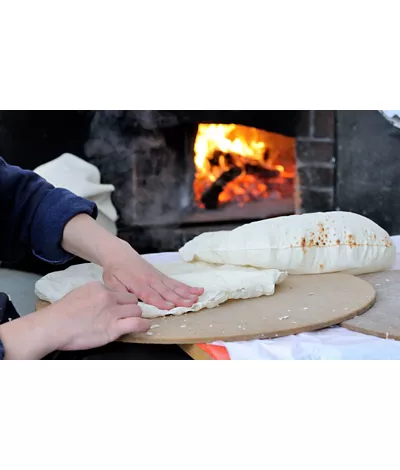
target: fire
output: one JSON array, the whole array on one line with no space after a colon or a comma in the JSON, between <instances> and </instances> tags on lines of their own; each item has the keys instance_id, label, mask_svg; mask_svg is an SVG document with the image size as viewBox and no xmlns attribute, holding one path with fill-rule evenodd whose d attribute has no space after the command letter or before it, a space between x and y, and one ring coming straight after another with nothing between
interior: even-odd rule
<instances>
[{"instance_id":1,"label":"fire","mask_svg":"<svg viewBox=\"0 0 400 470\"><path fill-rule=\"evenodd\" d=\"M209 191L207 198L216 199L215 204L222 204L232 201L243 204L256 199L270 197L269 183L273 181L278 182L294 176L294 139L254 128L232 124L200 124L198 130L194 147L194 159L196 170L194 185L195 202L201 207L208 206L204 202L204 195Z\"/></svg>"}]
</instances>

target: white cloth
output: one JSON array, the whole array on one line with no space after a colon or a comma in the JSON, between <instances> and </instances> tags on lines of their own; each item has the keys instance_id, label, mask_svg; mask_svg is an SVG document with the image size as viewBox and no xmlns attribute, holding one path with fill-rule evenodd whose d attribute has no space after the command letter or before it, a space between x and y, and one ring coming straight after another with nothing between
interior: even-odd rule
<instances>
[{"instance_id":1,"label":"white cloth","mask_svg":"<svg viewBox=\"0 0 400 470\"><path fill-rule=\"evenodd\" d=\"M358 360L362 359L377 360L400 360L400 341L389 339L384 339L351 331L340 327L332 327L315 332L305 333L267 340L257 340L238 342L216 342L212 344L223 346L227 349L232 360L338 360ZM144 256L149 260L157 263L172 262L180 260L178 253L163 253ZM392 269L400 269L400 236L391 237L397 249L396 263Z\"/></svg>"},{"instance_id":2,"label":"white cloth","mask_svg":"<svg viewBox=\"0 0 400 470\"><path fill-rule=\"evenodd\" d=\"M54 186L58 188L64 188L79 196L94 202L97 205L99 213L97 221L105 228L113 234L117 233L116 223L118 216L115 208L111 200L111 194L115 189L113 185L105 184L101 184L101 178L100 171L93 165L71 154L66 153L55 159L38 167L34 171L41 176Z\"/></svg>"},{"instance_id":3,"label":"white cloth","mask_svg":"<svg viewBox=\"0 0 400 470\"><path fill-rule=\"evenodd\" d=\"M355 332L339 327L333 327L314 332L305 333L267 340L256 340L245 342L223 343L218 341L214 344L225 346L232 360L351 360L400 360L400 341L388 340Z\"/></svg>"}]
</instances>

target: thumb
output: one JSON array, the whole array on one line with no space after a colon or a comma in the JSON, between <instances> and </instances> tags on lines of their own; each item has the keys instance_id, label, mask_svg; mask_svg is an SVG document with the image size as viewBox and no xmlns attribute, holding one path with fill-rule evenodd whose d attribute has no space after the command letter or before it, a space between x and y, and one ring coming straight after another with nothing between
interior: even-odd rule
<instances>
[{"instance_id":1,"label":"thumb","mask_svg":"<svg viewBox=\"0 0 400 470\"><path fill-rule=\"evenodd\" d=\"M143 333L148 331L151 325L151 321L146 319L135 317L127 317L129 318L124 318L117 320L115 327L116 331L115 331L118 338L123 335L127 334L136 333Z\"/></svg>"}]
</instances>

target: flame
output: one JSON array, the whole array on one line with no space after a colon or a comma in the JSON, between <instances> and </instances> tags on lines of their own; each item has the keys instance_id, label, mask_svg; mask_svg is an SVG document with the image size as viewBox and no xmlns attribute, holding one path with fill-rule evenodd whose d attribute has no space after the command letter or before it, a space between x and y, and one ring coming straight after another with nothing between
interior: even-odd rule
<instances>
[{"instance_id":1,"label":"flame","mask_svg":"<svg viewBox=\"0 0 400 470\"><path fill-rule=\"evenodd\" d=\"M277 174L274 180L292 178L294 174L294 139L258 129L240 125L230 124L199 124L194 147L194 160L196 171L194 185L194 192L197 205L202 207L201 198L203 194L219 177L232 168L237 167L241 172L236 178L226 184L223 191L219 195L218 200L220 204L233 201L243 204L255 199L270 197L267 178L263 177L263 170L275 170Z\"/></svg>"}]
</instances>

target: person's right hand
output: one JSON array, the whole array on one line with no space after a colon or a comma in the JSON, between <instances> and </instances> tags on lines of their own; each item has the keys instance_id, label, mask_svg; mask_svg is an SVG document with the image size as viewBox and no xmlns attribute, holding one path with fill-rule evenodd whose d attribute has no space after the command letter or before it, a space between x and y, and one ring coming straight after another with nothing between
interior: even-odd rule
<instances>
[{"instance_id":1,"label":"person's right hand","mask_svg":"<svg viewBox=\"0 0 400 470\"><path fill-rule=\"evenodd\" d=\"M64 350L78 350L89 349L105 345L117 339L124 334L146 332L150 327L150 321L140 317L142 313L135 295L128 293L113 292L100 283L92 282L70 293L57 303L53 304L53 309L58 310L59 320L59 326L63 328L65 335L65 342L57 349Z\"/></svg>"},{"instance_id":2,"label":"person's right hand","mask_svg":"<svg viewBox=\"0 0 400 470\"><path fill-rule=\"evenodd\" d=\"M67 295L61 300L43 309L4 324L0 325L0 337L5 349L5 359L39 359L56 350L71 350L88 349L102 346L117 339L124 334L146 332L150 326L151 321L141 318L141 310L137 303L137 299L133 294L113 292L100 283L89 283Z\"/></svg>"}]
</instances>

